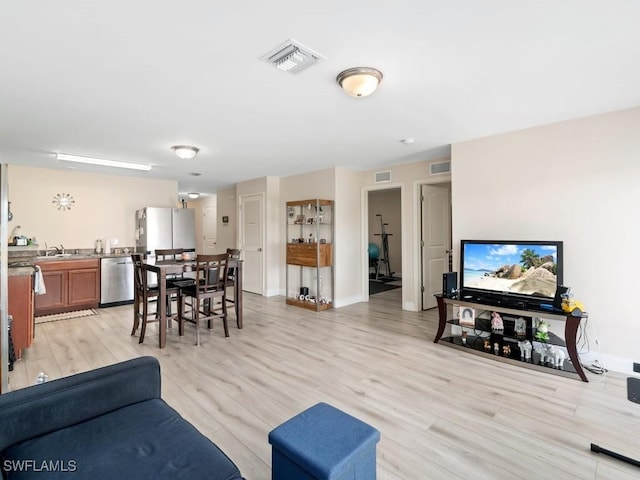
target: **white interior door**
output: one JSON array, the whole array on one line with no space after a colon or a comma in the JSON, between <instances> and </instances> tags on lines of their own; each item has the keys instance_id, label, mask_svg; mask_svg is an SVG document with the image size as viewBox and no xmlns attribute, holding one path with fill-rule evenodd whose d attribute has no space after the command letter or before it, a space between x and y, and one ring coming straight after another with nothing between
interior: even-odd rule
<instances>
[{"instance_id":1,"label":"white interior door","mask_svg":"<svg viewBox=\"0 0 640 480\"><path fill-rule=\"evenodd\" d=\"M203 210L203 252L206 254L214 254L218 253L216 250L217 226L216 222L217 208L216 206L206 206Z\"/></svg>"},{"instance_id":2,"label":"white interior door","mask_svg":"<svg viewBox=\"0 0 640 480\"><path fill-rule=\"evenodd\" d=\"M242 259L244 260L243 271L243 290L263 295L263 243L264 239L263 224L263 199L262 195L241 196L241 212L240 210L241 223L240 247L242 251Z\"/></svg>"},{"instance_id":3,"label":"white interior door","mask_svg":"<svg viewBox=\"0 0 640 480\"><path fill-rule=\"evenodd\" d=\"M451 246L451 222L450 185L422 185L421 208L422 284L422 309L424 310L436 307L437 303L434 295L442 292L442 277L444 272L448 271L449 253Z\"/></svg>"}]
</instances>

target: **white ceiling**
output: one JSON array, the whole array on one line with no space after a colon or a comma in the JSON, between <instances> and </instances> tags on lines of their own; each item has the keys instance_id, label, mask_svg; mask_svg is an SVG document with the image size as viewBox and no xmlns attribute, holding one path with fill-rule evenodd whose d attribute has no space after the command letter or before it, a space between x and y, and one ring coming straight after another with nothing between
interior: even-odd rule
<instances>
[{"instance_id":1,"label":"white ceiling","mask_svg":"<svg viewBox=\"0 0 640 480\"><path fill-rule=\"evenodd\" d=\"M286 0L229 2L205 0L75 0L3 0L0 13L0 162L64 169L68 166L53 157L58 152L153 164L152 172L122 172L105 168L77 166L81 170L178 180L180 192L209 192L245 180L271 175L283 176L337 166L361 170L447 155L451 143L558 121L640 105L640 2L636 0L499 0L343 1L303 2ZM284 73L258 58L291 37L324 55L327 59L295 75ZM334 78L342 69L367 65L382 70L385 79L375 94L359 100L348 96L338 88ZM169 148L176 144L192 144L202 149L194 160L179 160ZM415 137L414 145L403 145L400 139Z\"/></svg>"}]
</instances>

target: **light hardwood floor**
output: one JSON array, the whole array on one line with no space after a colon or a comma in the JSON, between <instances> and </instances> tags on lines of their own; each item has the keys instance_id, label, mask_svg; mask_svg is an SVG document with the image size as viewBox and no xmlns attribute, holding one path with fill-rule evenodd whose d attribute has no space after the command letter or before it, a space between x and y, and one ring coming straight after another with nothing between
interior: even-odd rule
<instances>
[{"instance_id":1,"label":"light hardwood floor","mask_svg":"<svg viewBox=\"0 0 640 480\"><path fill-rule=\"evenodd\" d=\"M640 469L589 451L591 443L640 459L640 406L626 400L626 376L610 373L605 377L591 376L592 384L503 364L432 343L437 321L436 312L405 312L400 309L400 288L370 297L372 301L318 313L285 305L284 298L245 294L244 330L238 330L232 320L230 338L224 338L220 324L202 334L202 346L195 347L193 326L187 326L184 338L178 337L176 326L169 332L166 350L157 348L157 324L150 325L144 345L137 344L137 337L130 337L132 305L101 309L100 315L37 325L35 342L9 376L12 390L33 384L40 370L53 379L142 355L154 355L161 361L164 399L216 443L232 458L249 480L270 480L270 448L266 434L275 427L318 401L325 401L367 422L382 432L377 451L379 480L450 479L640 479Z\"/></svg>"}]
</instances>

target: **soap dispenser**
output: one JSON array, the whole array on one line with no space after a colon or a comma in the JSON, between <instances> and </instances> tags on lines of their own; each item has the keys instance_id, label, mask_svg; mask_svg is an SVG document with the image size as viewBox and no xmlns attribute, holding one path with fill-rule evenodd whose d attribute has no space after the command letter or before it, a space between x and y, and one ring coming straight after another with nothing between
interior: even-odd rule
<instances>
[{"instance_id":1,"label":"soap dispenser","mask_svg":"<svg viewBox=\"0 0 640 480\"><path fill-rule=\"evenodd\" d=\"M97 238L95 246L96 253L98 253L98 254L102 253L102 240Z\"/></svg>"}]
</instances>

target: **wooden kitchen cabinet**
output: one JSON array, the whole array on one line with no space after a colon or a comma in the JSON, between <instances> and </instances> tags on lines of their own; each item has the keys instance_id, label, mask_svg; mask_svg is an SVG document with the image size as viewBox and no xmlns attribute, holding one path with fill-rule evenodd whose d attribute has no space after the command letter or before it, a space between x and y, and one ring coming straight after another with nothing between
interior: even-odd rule
<instances>
[{"instance_id":1,"label":"wooden kitchen cabinet","mask_svg":"<svg viewBox=\"0 0 640 480\"><path fill-rule=\"evenodd\" d=\"M100 280L99 259L84 259L78 260L46 261L38 264L41 268L47 294L35 296L35 316L59 313L89 308L97 308L99 303L100 287Z\"/></svg>"},{"instance_id":2,"label":"wooden kitchen cabinet","mask_svg":"<svg viewBox=\"0 0 640 480\"><path fill-rule=\"evenodd\" d=\"M31 346L34 336L34 305L33 274L25 274L23 275L10 275L8 278L8 314L12 315L12 336L16 358L21 358L23 350Z\"/></svg>"}]
</instances>

